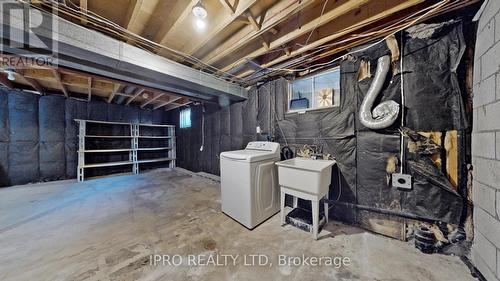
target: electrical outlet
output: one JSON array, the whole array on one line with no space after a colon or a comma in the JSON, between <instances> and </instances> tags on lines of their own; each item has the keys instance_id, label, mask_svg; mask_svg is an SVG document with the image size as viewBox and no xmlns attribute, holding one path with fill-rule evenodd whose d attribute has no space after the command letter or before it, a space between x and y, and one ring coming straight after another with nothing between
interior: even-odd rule
<instances>
[{"instance_id":1,"label":"electrical outlet","mask_svg":"<svg viewBox=\"0 0 500 281\"><path fill-rule=\"evenodd\" d=\"M412 188L412 179L411 175L399 173L395 173L393 174L392 175L392 186L395 187L400 190L407 191L411 190Z\"/></svg>"},{"instance_id":2,"label":"electrical outlet","mask_svg":"<svg viewBox=\"0 0 500 281\"><path fill-rule=\"evenodd\" d=\"M256 132L257 134L261 134L262 132L261 127L259 126L256 127Z\"/></svg>"}]
</instances>

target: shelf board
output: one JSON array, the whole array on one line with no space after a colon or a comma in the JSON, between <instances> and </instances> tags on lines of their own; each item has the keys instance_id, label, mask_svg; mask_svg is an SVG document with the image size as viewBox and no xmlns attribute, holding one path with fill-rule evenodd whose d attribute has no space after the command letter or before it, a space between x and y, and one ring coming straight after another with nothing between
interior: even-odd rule
<instances>
[{"instance_id":1,"label":"shelf board","mask_svg":"<svg viewBox=\"0 0 500 281\"><path fill-rule=\"evenodd\" d=\"M82 167L85 168L90 168L103 167L114 166L127 165L131 165L135 162L131 161L121 161L119 162L112 162L102 163L86 164Z\"/></svg>"},{"instance_id":2,"label":"shelf board","mask_svg":"<svg viewBox=\"0 0 500 281\"><path fill-rule=\"evenodd\" d=\"M173 137L174 136L137 136L140 138L158 139L169 139Z\"/></svg>"},{"instance_id":3,"label":"shelf board","mask_svg":"<svg viewBox=\"0 0 500 281\"><path fill-rule=\"evenodd\" d=\"M155 124L135 123L118 122L108 121L93 120L77 119L73 119L78 122L83 121L84 121L88 123L102 124L117 125L126 125L130 126L131 125L135 125L151 127L167 127L165 128L175 127L175 125L163 125Z\"/></svg>"},{"instance_id":4,"label":"shelf board","mask_svg":"<svg viewBox=\"0 0 500 281\"><path fill-rule=\"evenodd\" d=\"M133 150L131 149L97 149L95 150L78 150L78 152L93 153L104 153L121 152L129 152Z\"/></svg>"},{"instance_id":5,"label":"shelf board","mask_svg":"<svg viewBox=\"0 0 500 281\"><path fill-rule=\"evenodd\" d=\"M153 127L163 127L167 128L176 127L173 125L163 125L149 124L145 124L141 123L138 125L142 126Z\"/></svg>"},{"instance_id":6,"label":"shelf board","mask_svg":"<svg viewBox=\"0 0 500 281\"><path fill-rule=\"evenodd\" d=\"M156 147L154 148L139 148L136 150L141 151L149 151L164 150L168 150L173 148L171 147Z\"/></svg>"},{"instance_id":7,"label":"shelf board","mask_svg":"<svg viewBox=\"0 0 500 281\"><path fill-rule=\"evenodd\" d=\"M145 163L160 162L174 160L176 159L174 158L166 157L168 158L162 158L150 159L140 160L136 161L140 164L143 163Z\"/></svg>"},{"instance_id":8,"label":"shelf board","mask_svg":"<svg viewBox=\"0 0 500 281\"><path fill-rule=\"evenodd\" d=\"M111 135L85 135L85 137L92 138L134 138L131 136L123 136L113 135L115 136Z\"/></svg>"},{"instance_id":9,"label":"shelf board","mask_svg":"<svg viewBox=\"0 0 500 281\"><path fill-rule=\"evenodd\" d=\"M80 121L84 121L88 123L104 124L115 125L128 125L128 126L132 125L131 123L119 122L104 121L94 120L93 120L75 119L74 120L78 122Z\"/></svg>"}]
</instances>

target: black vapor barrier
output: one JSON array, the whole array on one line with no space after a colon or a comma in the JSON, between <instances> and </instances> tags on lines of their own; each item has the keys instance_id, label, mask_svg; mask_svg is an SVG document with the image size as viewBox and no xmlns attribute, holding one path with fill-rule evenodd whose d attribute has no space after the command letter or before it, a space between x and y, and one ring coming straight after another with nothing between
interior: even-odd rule
<instances>
[{"instance_id":1,"label":"black vapor barrier","mask_svg":"<svg viewBox=\"0 0 500 281\"><path fill-rule=\"evenodd\" d=\"M405 95L405 126L416 131L433 131L462 130L468 128L463 99L456 72L466 47L463 36L461 21L451 21L446 23L436 24L423 24L415 26L395 35L399 50L403 52L402 72L400 59L393 62L391 71L395 74L388 74L382 91L377 97L375 105L387 100L393 100L401 105L401 82ZM358 105L360 105L373 80L373 76L377 66L377 59L382 56L392 54L386 43L381 43L363 52L355 53L351 59L356 62L363 61L369 62L371 76L360 80L356 85L358 93ZM382 131L394 131L400 126L399 122ZM358 121L356 125L358 130L369 130ZM365 45L356 49L365 49ZM401 73L403 73L403 83L401 79ZM401 39L404 43L401 49Z\"/></svg>"},{"instance_id":2,"label":"black vapor barrier","mask_svg":"<svg viewBox=\"0 0 500 281\"><path fill-rule=\"evenodd\" d=\"M73 99L67 99L60 96L52 95L41 96L25 92L0 87L0 186L6 186L36 182L73 178L76 178L78 141L78 125L73 119L89 119L107 121L136 122L160 124L165 124L167 115L163 112L152 112L135 108L95 101L89 103ZM114 159L121 159L121 155L111 155L85 157L87 162L110 161ZM85 174L89 176L102 174L111 172L104 169L95 170L89 169ZM98 126L95 133L107 129ZM113 141L108 141L107 145L113 146ZM122 168L112 168L119 172ZM89 148L93 145L90 141Z\"/></svg>"},{"instance_id":3,"label":"black vapor barrier","mask_svg":"<svg viewBox=\"0 0 500 281\"><path fill-rule=\"evenodd\" d=\"M467 128L467 123L462 96L456 75L456 71L465 49L465 45L462 33L462 23L458 21L451 21L443 24L418 25L396 35L398 49L403 52L403 62L399 59L394 61L383 87L376 100L374 106L384 101L392 100L399 104L402 103L401 92L403 87L405 107L404 126L415 131L435 131L462 130ZM400 191L391 187L389 173L386 169L391 159L396 163L396 173L399 171L401 114L401 109L398 118L392 126L381 130L372 130L363 126L356 117L357 141L357 201L360 205L410 213L421 217L458 224L462 207L462 198L454 190L448 179L428 157L408 155L405 142L406 158L406 170L413 178L413 187L411 191ZM386 43L381 43L363 52L356 53L345 61L352 65L368 63L368 75L360 75L359 70L354 90L357 94L357 105L360 106L372 82L377 65L377 60L380 56L393 54ZM364 222L363 213L358 221Z\"/></svg>"},{"instance_id":4,"label":"black vapor barrier","mask_svg":"<svg viewBox=\"0 0 500 281\"><path fill-rule=\"evenodd\" d=\"M334 169L330 199L351 203L334 205L331 214L338 219L368 225L383 221L391 220L396 225L402 225L401 221L388 215L357 211L352 204L392 211L403 212L426 218L456 223L461 209L461 198L456 194L445 176L422 157L406 158L416 163L408 162L405 171L414 177L414 188L410 191L400 191L391 185L391 173L399 172L401 149L401 110L395 123L390 127L379 130L372 130L362 125L358 118L359 108L373 80L379 58L387 54L393 58L390 69L381 91L377 96L374 107L384 101L392 100L401 105L401 89L403 85L405 97L405 127L415 131L442 131L467 129L462 96L456 76L456 71L465 48L460 21L428 25L419 25L395 36L390 49L385 41L364 50L366 46L355 49L360 50L340 62L341 98L339 107L309 111L303 114L287 113L288 81L280 78L252 88L246 101L224 106L214 104L192 105L192 128L178 129L178 142L187 144L178 148L178 165L196 172L203 171L219 175L219 152L229 150L242 149L249 141L271 139L298 150L305 144L321 146L324 152L334 156L338 164L340 179ZM169 119L178 125L179 109L169 113ZM403 69L398 55L394 55L394 46L403 52ZM255 133L258 125L262 134ZM422 200L430 195L434 199ZM204 151L199 150L203 143ZM379 229L386 227L382 223Z\"/></svg>"}]
</instances>

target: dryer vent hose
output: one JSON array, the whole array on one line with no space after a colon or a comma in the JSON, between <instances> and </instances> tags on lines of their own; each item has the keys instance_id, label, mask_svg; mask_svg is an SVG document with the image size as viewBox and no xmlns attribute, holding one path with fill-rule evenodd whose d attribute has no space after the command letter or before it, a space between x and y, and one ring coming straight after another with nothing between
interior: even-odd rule
<instances>
[{"instance_id":1,"label":"dryer vent hose","mask_svg":"<svg viewBox=\"0 0 500 281\"><path fill-rule=\"evenodd\" d=\"M386 55L378 59L377 68L374 78L366 95L361 104L359 115L360 120L363 125L371 129L383 129L392 125L398 117L399 111L399 104L391 100L385 101L376 106L372 113L371 109L386 80L386 77L390 67L390 56Z\"/></svg>"}]
</instances>

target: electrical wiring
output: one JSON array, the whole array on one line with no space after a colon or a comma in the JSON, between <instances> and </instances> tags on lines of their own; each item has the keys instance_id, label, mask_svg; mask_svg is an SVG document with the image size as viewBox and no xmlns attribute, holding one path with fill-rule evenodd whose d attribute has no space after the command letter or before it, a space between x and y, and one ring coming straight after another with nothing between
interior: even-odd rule
<instances>
[{"instance_id":1,"label":"electrical wiring","mask_svg":"<svg viewBox=\"0 0 500 281\"><path fill-rule=\"evenodd\" d=\"M105 29L109 32L115 33L115 34L137 42L142 45L137 46L146 51L151 52L150 50L143 48L142 44L153 49L157 48L166 50L187 61L193 64L201 64L214 71L230 77L232 81L236 80L241 83L242 79L236 76L222 70L212 65L207 64L201 60L193 56L176 50L160 44L140 36L131 32L117 24L91 11L82 12L75 4L70 1L65 1L76 8L73 8L68 5L62 4L54 0L49 0L40 2L41 5L51 5L60 11L67 9L66 14L74 18L85 17L91 23L97 27ZM32 3L25 0L16 0L19 2L29 5L34 8L39 8ZM115 31L107 29L103 26L99 26L99 24L104 24L116 29ZM93 22L93 21L97 22L97 24Z\"/></svg>"},{"instance_id":2,"label":"electrical wiring","mask_svg":"<svg viewBox=\"0 0 500 281\"><path fill-rule=\"evenodd\" d=\"M402 27L388 35L377 41L367 46L350 52L341 57L338 57L330 61L322 63L317 64L303 68L290 69L286 68L265 68L273 71L277 71L298 72L308 70L315 67L322 66L326 66L334 63L342 58L342 57L365 51L383 42L388 38L396 33L408 28L430 13L437 10L445 4L449 2L449 0L444 0L432 5L433 8L408 24Z\"/></svg>"},{"instance_id":3,"label":"electrical wiring","mask_svg":"<svg viewBox=\"0 0 500 281\"><path fill-rule=\"evenodd\" d=\"M350 37L343 40L320 46L311 49L311 52L301 56L301 62L308 60L315 60L314 55L323 52L323 50L330 48L337 45L348 43L356 39L383 34L392 31L394 31L386 37L399 31L395 30L399 27L404 26L402 29L404 29L411 25L441 8L440 4L444 2L449 2L449 0L443 1L422 9L381 29L374 31L351 35ZM305 69L295 69L295 72L325 67L335 63L341 57L322 65L313 65ZM273 68L263 66L261 70L269 70L276 72L281 70L282 72L286 71L291 72L289 68ZM354 25L342 30L341 33L347 33L360 27ZM423 12L427 12L408 25L405 26L405 22L423 13ZM242 58L233 64L231 68L243 60L252 60L256 58ZM285 48L275 49L265 54L268 54L277 52L287 49ZM269 77L277 74L275 73L268 73L261 76ZM248 85L252 82L248 79L243 78ZM375 22L377 20L371 20L368 24ZM304 46L298 43L294 44L298 46ZM455 1L452 3L457 3L460 1ZM386 40L384 38L380 41Z\"/></svg>"},{"instance_id":4,"label":"electrical wiring","mask_svg":"<svg viewBox=\"0 0 500 281\"><path fill-rule=\"evenodd\" d=\"M311 37L314 32L318 27L320 24L322 17L323 17L326 6L328 4L329 0L325 0L325 2L322 8L320 15L315 26L311 31L304 44L304 46L307 45Z\"/></svg>"},{"instance_id":5,"label":"electrical wiring","mask_svg":"<svg viewBox=\"0 0 500 281\"><path fill-rule=\"evenodd\" d=\"M382 39L370 45L363 49L357 50L352 52L347 55L363 51L372 47L387 39L390 36L413 25L417 22L442 8L442 7L451 2L448 0L444 0L420 10L406 17L379 30L371 32L352 35L350 37L343 40L313 48L310 50L313 51L301 57L302 62L310 58L326 49L333 47L331 46L339 45L353 41L353 40L381 34L391 32ZM315 64L305 68L282 68L262 67L263 70L269 70L273 72L297 72L309 70L316 68L320 68L332 65L345 56L345 55L328 62L317 64ZM347 32L358 27L354 26L349 28L341 31L343 32ZM407 24L405 22L415 17L419 17ZM275 73L268 73L262 76L267 76L275 75ZM458 2L460 1L452 1L450 6ZM249 83L248 79L244 80ZM297 42L296 44L300 46Z\"/></svg>"}]
</instances>

